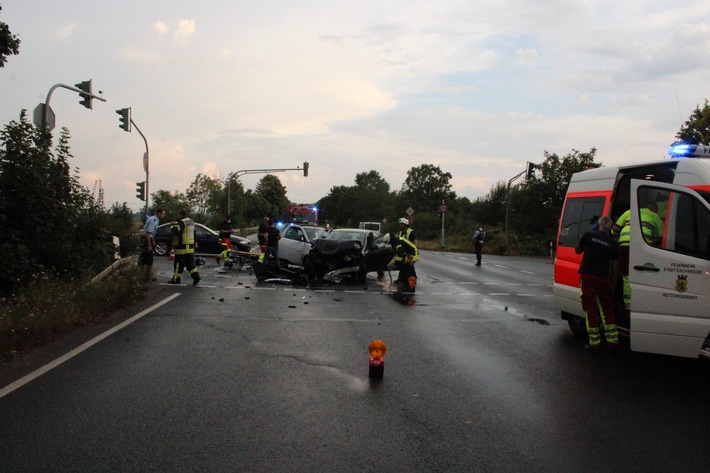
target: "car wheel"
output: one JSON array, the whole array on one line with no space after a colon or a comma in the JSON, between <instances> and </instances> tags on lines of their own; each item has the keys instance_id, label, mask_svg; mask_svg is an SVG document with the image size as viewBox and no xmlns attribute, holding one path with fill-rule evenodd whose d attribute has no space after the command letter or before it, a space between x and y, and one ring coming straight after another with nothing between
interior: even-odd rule
<instances>
[{"instance_id":1,"label":"car wheel","mask_svg":"<svg viewBox=\"0 0 710 473\"><path fill-rule=\"evenodd\" d=\"M581 317L576 316L571 314L567 314L567 319L570 330L573 332L575 336L582 337L587 337L586 323L586 319Z\"/></svg>"},{"instance_id":2,"label":"car wheel","mask_svg":"<svg viewBox=\"0 0 710 473\"><path fill-rule=\"evenodd\" d=\"M163 241L157 241L155 247L155 254L159 256L164 256L168 255L169 251L169 246L167 242Z\"/></svg>"}]
</instances>

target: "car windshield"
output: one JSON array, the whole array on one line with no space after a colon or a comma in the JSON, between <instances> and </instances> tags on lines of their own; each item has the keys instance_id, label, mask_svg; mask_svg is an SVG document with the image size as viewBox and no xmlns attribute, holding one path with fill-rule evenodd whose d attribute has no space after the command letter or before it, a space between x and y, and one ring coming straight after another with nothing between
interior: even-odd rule
<instances>
[{"instance_id":1,"label":"car windshield","mask_svg":"<svg viewBox=\"0 0 710 473\"><path fill-rule=\"evenodd\" d=\"M304 232L305 232L309 239L310 240L314 240L318 239L324 234L324 230L323 228L313 227L303 227Z\"/></svg>"},{"instance_id":2,"label":"car windshield","mask_svg":"<svg viewBox=\"0 0 710 473\"><path fill-rule=\"evenodd\" d=\"M364 245L366 241L366 232L356 232L344 230L342 231L334 230L328 234L325 238L329 240L353 240L358 241Z\"/></svg>"}]
</instances>

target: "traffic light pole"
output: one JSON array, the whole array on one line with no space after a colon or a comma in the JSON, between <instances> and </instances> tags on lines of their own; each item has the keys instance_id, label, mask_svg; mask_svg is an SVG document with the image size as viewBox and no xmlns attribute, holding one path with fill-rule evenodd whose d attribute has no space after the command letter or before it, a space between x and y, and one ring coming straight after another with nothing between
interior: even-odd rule
<instances>
[{"instance_id":1,"label":"traffic light pole","mask_svg":"<svg viewBox=\"0 0 710 473\"><path fill-rule=\"evenodd\" d=\"M516 180L528 172L524 171L515 176L509 180L507 184L506 197L506 207L505 230L505 234L507 239L508 231L509 212L510 196L510 192L511 184Z\"/></svg>"},{"instance_id":2,"label":"traffic light pole","mask_svg":"<svg viewBox=\"0 0 710 473\"><path fill-rule=\"evenodd\" d=\"M146 138L139 128L131 118L130 122L144 140L146 150L144 155L143 164L146 175L145 186L145 213L146 219L148 216L150 195L149 190L149 150L148 143Z\"/></svg>"},{"instance_id":3,"label":"traffic light pole","mask_svg":"<svg viewBox=\"0 0 710 473\"><path fill-rule=\"evenodd\" d=\"M303 167L289 168L265 169L244 170L240 170L230 175L228 182L228 197L227 214L231 215L231 182L232 178L238 178L243 175L251 174L266 173L280 172L291 171L303 171L304 177L308 177L309 163L304 161Z\"/></svg>"},{"instance_id":4,"label":"traffic light pole","mask_svg":"<svg viewBox=\"0 0 710 473\"><path fill-rule=\"evenodd\" d=\"M516 180L525 174L526 179L530 179L533 175L534 170L541 167L535 163L527 162L526 166L526 170L518 174L509 180L507 185L506 196L506 207L505 230L505 234L507 239L508 231L509 212L510 192L511 184Z\"/></svg>"},{"instance_id":5,"label":"traffic light pole","mask_svg":"<svg viewBox=\"0 0 710 473\"><path fill-rule=\"evenodd\" d=\"M49 119L50 101L52 95L55 89L60 88L64 88L80 93L82 97L87 96L92 99L96 99L105 102L107 100L99 96L94 95L90 90L88 91L75 87L69 86L65 84L56 84L50 88L44 105L44 109L42 115L42 123L41 123L43 127L48 127L49 123ZM50 126L50 132L55 126ZM89 83L92 81L86 81ZM80 83L84 85L84 82Z\"/></svg>"}]
</instances>

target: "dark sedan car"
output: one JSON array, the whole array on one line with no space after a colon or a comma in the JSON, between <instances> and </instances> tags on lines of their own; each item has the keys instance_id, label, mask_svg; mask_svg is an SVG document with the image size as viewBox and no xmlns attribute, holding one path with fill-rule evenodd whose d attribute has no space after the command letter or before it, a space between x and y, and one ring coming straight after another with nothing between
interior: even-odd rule
<instances>
[{"instance_id":1,"label":"dark sedan car","mask_svg":"<svg viewBox=\"0 0 710 473\"><path fill-rule=\"evenodd\" d=\"M223 251L219 239L218 232L215 231L199 223L195 223L195 240L197 245L195 254L200 255L215 255L219 254ZM165 256L169 255L171 249L173 237L169 228L172 223L168 223L158 226L155 237L156 244L155 253L160 256ZM233 235L230 237L232 249L249 252L251 248L251 241L242 237Z\"/></svg>"}]
</instances>

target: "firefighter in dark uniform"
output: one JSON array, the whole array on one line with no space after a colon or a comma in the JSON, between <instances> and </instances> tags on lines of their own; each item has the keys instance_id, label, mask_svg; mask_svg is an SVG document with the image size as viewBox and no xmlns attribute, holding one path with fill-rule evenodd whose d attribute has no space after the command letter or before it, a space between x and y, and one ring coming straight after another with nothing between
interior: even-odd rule
<instances>
[{"instance_id":1,"label":"firefighter in dark uniform","mask_svg":"<svg viewBox=\"0 0 710 473\"><path fill-rule=\"evenodd\" d=\"M170 230L173 235L173 247L175 254L175 268L173 278L168 282L171 284L181 284L181 276L186 268L193 279L193 285L197 285L200 281L200 276L195 263L195 240L194 235L195 225L193 221L189 218L186 210L182 209L179 212L179 220L170 226Z\"/></svg>"}]
</instances>

